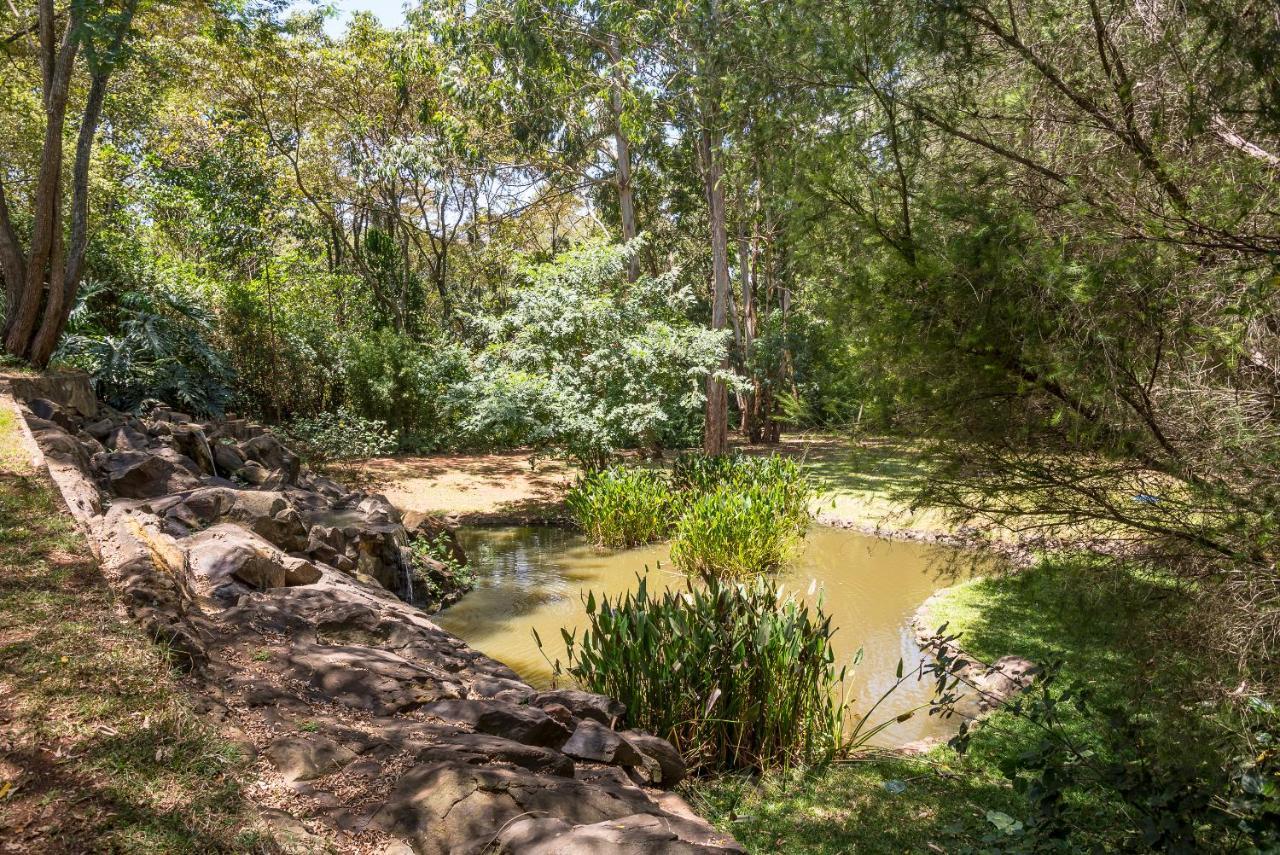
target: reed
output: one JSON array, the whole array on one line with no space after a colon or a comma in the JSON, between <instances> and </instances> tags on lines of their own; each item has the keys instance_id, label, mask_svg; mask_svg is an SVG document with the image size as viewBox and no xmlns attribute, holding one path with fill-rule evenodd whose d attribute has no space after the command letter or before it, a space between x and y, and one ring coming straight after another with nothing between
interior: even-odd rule
<instances>
[{"instance_id":1,"label":"reed","mask_svg":"<svg viewBox=\"0 0 1280 855\"><path fill-rule=\"evenodd\" d=\"M617 466L589 473L571 490L566 500L567 509L577 524L594 543L611 548L624 548L664 539L669 536L676 517L676 501L667 477L661 472L630 467Z\"/></svg>"},{"instance_id":2,"label":"reed","mask_svg":"<svg viewBox=\"0 0 1280 855\"><path fill-rule=\"evenodd\" d=\"M567 675L585 689L613 696L627 705L629 723L670 740L696 772L707 773L734 770L761 770L794 763L822 763L841 750L845 703L840 689L845 671L835 669L831 640L834 630L818 604L813 611L799 598L782 594L774 582L759 578L743 585L710 578L700 582L690 579L684 589L651 596L642 577L636 591L597 603L592 593L587 598L588 625L580 640L562 629L568 650L568 663L553 662L557 675Z\"/></svg>"}]
</instances>

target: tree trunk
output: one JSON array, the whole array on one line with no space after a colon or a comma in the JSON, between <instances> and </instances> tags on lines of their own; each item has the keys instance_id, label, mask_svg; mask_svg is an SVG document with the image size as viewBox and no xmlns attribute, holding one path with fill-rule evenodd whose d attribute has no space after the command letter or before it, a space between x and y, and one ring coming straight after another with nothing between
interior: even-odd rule
<instances>
[{"instance_id":1,"label":"tree trunk","mask_svg":"<svg viewBox=\"0 0 1280 855\"><path fill-rule=\"evenodd\" d=\"M631 161L630 142L623 128L623 101L622 94L626 86L620 51L616 36L610 38L607 48L612 68L612 83L610 93L610 104L616 151L616 176L623 243L630 243L638 235L631 178ZM639 257L633 253L628 261L627 280L634 283L639 277Z\"/></svg>"},{"instance_id":2,"label":"tree trunk","mask_svg":"<svg viewBox=\"0 0 1280 855\"><path fill-rule=\"evenodd\" d=\"M88 193L90 158L111 69L120 56L138 1L125 2L110 42L90 57L91 81L79 129L72 178L71 246L65 244L62 187L64 160L63 137L70 84L85 27L85 6L72 3L66 13L66 24L60 39L55 34L55 12L53 0L40 0L38 27L46 127L32 212L32 229L29 251L25 256L12 228L4 194L0 187L0 264L4 269L7 302L3 344L7 352L43 368L52 356L74 304L82 274L88 238Z\"/></svg>"},{"instance_id":3,"label":"tree trunk","mask_svg":"<svg viewBox=\"0 0 1280 855\"><path fill-rule=\"evenodd\" d=\"M725 203L719 138L706 125L708 116L704 115L704 127L700 134L700 148L702 157L705 188L707 196L712 249L713 293L711 324L713 330L725 329L728 325L728 308L730 293ZM705 453L712 455L723 454L727 449L728 396L725 383L712 374L706 379L706 409L703 448ZM720 365L721 371L729 368L727 355Z\"/></svg>"}]
</instances>

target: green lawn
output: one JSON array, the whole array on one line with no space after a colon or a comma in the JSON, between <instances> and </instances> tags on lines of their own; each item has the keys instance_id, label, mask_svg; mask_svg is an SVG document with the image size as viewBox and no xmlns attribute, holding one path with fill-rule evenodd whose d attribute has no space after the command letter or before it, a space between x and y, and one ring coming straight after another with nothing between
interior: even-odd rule
<instances>
[{"instance_id":1,"label":"green lawn","mask_svg":"<svg viewBox=\"0 0 1280 855\"><path fill-rule=\"evenodd\" d=\"M270 852L251 828L240 786L251 774L246 760L202 723L189 707L165 657L120 610L84 542L44 473L32 471L29 459L20 451L15 420L8 407L0 407L0 850L32 852Z\"/></svg>"},{"instance_id":2,"label":"green lawn","mask_svg":"<svg viewBox=\"0 0 1280 855\"><path fill-rule=\"evenodd\" d=\"M1009 714L997 714L978 730L965 757L944 746L920 758L872 757L805 774L774 774L758 782L734 777L696 784L689 792L696 805L754 851L800 853L867 853L1005 851L1018 842L996 828L1007 817L1019 819L1026 808L1000 770L1002 765L1040 742L1037 730ZM1089 682L1100 700L1121 702L1153 686L1144 701L1148 715L1178 715L1182 686L1192 686L1203 675L1204 659L1197 659L1194 636L1178 632L1187 603L1174 588L1084 559L1048 560L1016 574L967 582L934 599L929 619L935 626L947 621L969 653L989 662L1005 654L1020 654L1039 662L1064 661L1060 680ZM1081 840L1100 845L1114 844L1116 818L1111 806L1089 793L1076 800L1088 822L1078 830ZM1096 722L1068 712L1063 713L1068 733L1083 744L1092 744Z\"/></svg>"}]
</instances>

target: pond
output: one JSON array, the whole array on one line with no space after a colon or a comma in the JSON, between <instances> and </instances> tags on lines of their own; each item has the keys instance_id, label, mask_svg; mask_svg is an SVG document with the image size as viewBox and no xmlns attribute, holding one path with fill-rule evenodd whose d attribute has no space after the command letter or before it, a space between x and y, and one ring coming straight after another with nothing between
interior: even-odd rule
<instances>
[{"instance_id":1,"label":"pond","mask_svg":"<svg viewBox=\"0 0 1280 855\"><path fill-rule=\"evenodd\" d=\"M666 543L620 551L600 551L574 532L552 527L473 528L459 530L459 538L477 572L477 588L432 619L477 649L511 667L535 687L549 687L553 669L533 639L535 628L544 642L546 657L565 659L561 627L581 630L586 624L584 592L613 597L636 586L638 574L647 574L651 590L659 583L682 588L685 576L669 566ZM907 541L892 541L825 526L814 526L807 536L804 552L779 581L788 589L815 601L818 594L808 595L811 586L822 592L823 607L838 630L833 639L838 665L851 662L861 647L864 656L848 678L847 690L860 714L893 684L900 657L909 671L924 660L909 623L917 609L936 590L954 582L958 555L953 549ZM875 744L893 746L931 737L949 737L956 722L943 722L921 710L909 721L894 724L876 737ZM872 724L929 701L932 683L913 680L899 688L875 713Z\"/></svg>"}]
</instances>

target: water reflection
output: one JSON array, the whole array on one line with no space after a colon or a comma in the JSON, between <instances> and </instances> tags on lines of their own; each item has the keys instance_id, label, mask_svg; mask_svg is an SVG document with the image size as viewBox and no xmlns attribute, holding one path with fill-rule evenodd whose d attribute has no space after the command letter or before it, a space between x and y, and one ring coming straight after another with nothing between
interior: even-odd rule
<instances>
[{"instance_id":1,"label":"water reflection","mask_svg":"<svg viewBox=\"0 0 1280 855\"><path fill-rule=\"evenodd\" d=\"M434 619L443 627L485 653L509 665L535 686L550 685L552 667L534 642L533 629L543 638L546 656L563 659L565 647L559 629L581 630L586 621L582 598L587 590L613 597L636 586L637 574L648 575L650 585L683 586L685 577L667 566L668 549L666 544L615 552L596 550L575 533L550 527L464 528L459 536L478 573L477 589ZM926 544L881 539L819 525L810 531L803 554L780 581L786 588L815 601L819 596L838 631L833 640L839 664L852 664L860 647L863 658L847 679L847 692L865 710L893 684L899 657L909 671L923 660L909 623L917 608L937 589L951 583L960 568L954 551ZM921 713L886 730L874 741L894 746L923 738L949 735L953 725ZM876 722L928 701L930 684L910 682L876 711Z\"/></svg>"}]
</instances>

